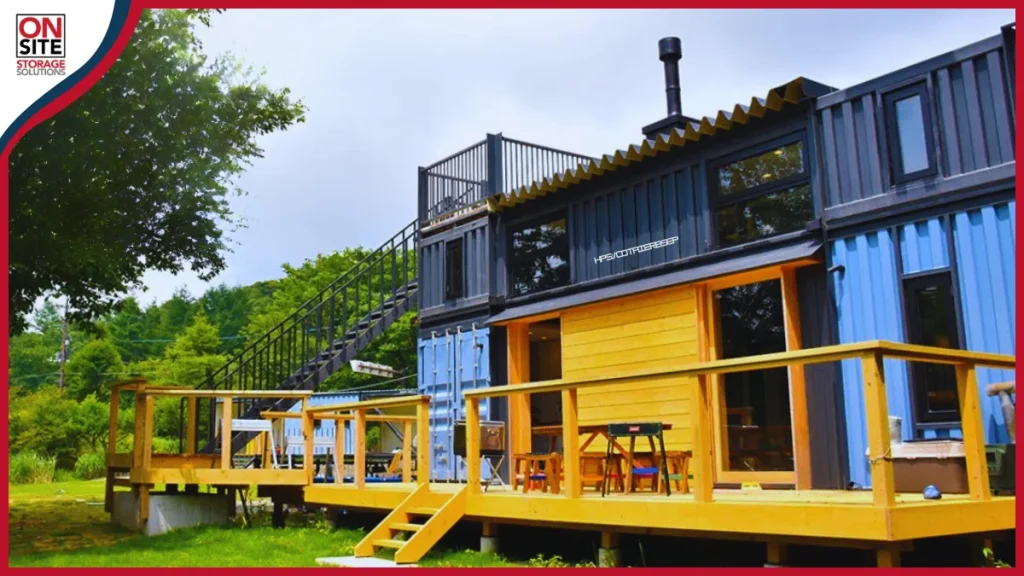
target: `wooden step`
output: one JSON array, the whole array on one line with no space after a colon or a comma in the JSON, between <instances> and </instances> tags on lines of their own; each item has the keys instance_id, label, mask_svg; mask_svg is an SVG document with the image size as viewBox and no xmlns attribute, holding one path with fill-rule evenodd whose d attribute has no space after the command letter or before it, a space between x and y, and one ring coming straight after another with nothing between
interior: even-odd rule
<instances>
[{"instance_id":1,"label":"wooden step","mask_svg":"<svg viewBox=\"0 0 1024 576\"><path fill-rule=\"evenodd\" d=\"M432 516L438 512L438 508L424 507L412 507L407 510L407 513L411 515L422 516Z\"/></svg>"},{"instance_id":2,"label":"wooden step","mask_svg":"<svg viewBox=\"0 0 1024 576\"><path fill-rule=\"evenodd\" d=\"M387 539L382 539L380 540L374 540L372 544L376 547L399 549L407 543L401 540Z\"/></svg>"},{"instance_id":3,"label":"wooden step","mask_svg":"<svg viewBox=\"0 0 1024 576\"><path fill-rule=\"evenodd\" d=\"M393 530L397 531L410 532L417 532L424 526L420 524L404 523L395 523L388 526Z\"/></svg>"}]
</instances>

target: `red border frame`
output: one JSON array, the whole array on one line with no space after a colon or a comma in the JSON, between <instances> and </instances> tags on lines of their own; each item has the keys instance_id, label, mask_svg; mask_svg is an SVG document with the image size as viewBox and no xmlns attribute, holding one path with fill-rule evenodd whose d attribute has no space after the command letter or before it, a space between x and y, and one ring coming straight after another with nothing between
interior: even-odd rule
<instances>
[{"instance_id":1,"label":"red border frame","mask_svg":"<svg viewBox=\"0 0 1024 576\"><path fill-rule=\"evenodd\" d=\"M123 50L135 28L143 9L158 8L266 8L293 9L316 8L644 8L723 8L723 2L681 2L677 0L644 0L640 2L617 2L610 0L557 0L551 3L540 0L414 0L374 2L370 0L223 0L216 2L205 0L132 0L128 16L114 45L97 66L78 83L33 115L26 124L19 128L0 155L0 263L6 269L9 264L8 246L9 198L8 166L11 150L30 129L57 113L83 94L107 71ZM1017 8L1016 2L997 1L980 5L944 0L933 2L863 0L859 1L840 0L827 3L828 8ZM803 0L780 0L759 2L749 1L730 3L729 8L821 8L822 4ZM9 370L8 331L4 331L0 337L0 359ZM252 572L251 568L198 568L190 570L196 573L217 574L225 570ZM67 570L58 568L32 569L16 568L11 571L44 574L60 574ZM135 570L155 574L175 574L180 568L125 569L117 571ZM7 522L0 537L5 560L9 558L8 539L10 527ZM106 575L112 570L107 568L77 568L75 573ZM745 568L722 568L715 571L724 574L740 574L754 569ZM8 280L0 280L0 297L9 302ZM275 569L257 569L260 573L279 572L293 573L305 570L301 568ZM491 568L476 571L503 574L513 569ZM3 306L0 317L4 324L9 324L9 309ZM1024 67L1024 61L1016 57L1016 74L1019 78ZM6 414L8 408L7 393L2 395L0 406ZM1024 139L1017 131L1015 145L1018 152ZM1017 343L1021 341L1024 330L1017 321ZM6 425L0 433L5 445L9 437ZM639 569L663 573L680 569ZM6 471L8 454L4 452L0 457ZM1017 116L1022 108L1018 97L1014 104ZM1022 539L1017 535L1015 549L1020 550ZM1018 266L1024 259L1018 250L1016 258ZM1018 202L1017 211L1018 220L1024 211ZM9 489L5 483L0 490L5 497ZM827 569L831 572L868 569ZM964 572L970 569L952 569L957 572ZM1018 474L1024 466L1018 462ZM583 569L582 574L597 571ZM1018 517L1022 506L1018 505ZM576 569L572 573L582 573Z\"/></svg>"}]
</instances>

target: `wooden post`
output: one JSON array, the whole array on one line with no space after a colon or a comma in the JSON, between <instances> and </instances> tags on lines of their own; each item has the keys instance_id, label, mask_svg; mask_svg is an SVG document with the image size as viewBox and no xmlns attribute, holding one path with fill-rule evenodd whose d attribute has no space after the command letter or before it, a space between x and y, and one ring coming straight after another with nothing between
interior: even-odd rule
<instances>
[{"instance_id":1,"label":"wooden post","mask_svg":"<svg viewBox=\"0 0 1024 576\"><path fill-rule=\"evenodd\" d=\"M303 456L303 470L305 471L307 484L312 485L314 480L314 460L315 456L314 431L315 433L314 419L312 413L308 412L309 406L307 398L303 398L301 407L303 416L302 421L302 431L304 443Z\"/></svg>"},{"instance_id":2,"label":"wooden post","mask_svg":"<svg viewBox=\"0 0 1024 576\"><path fill-rule=\"evenodd\" d=\"M354 481L355 487L361 489L365 487L366 462L366 419L365 411L361 409L356 409L354 422L355 430L354 463L355 470L354 471L355 477Z\"/></svg>"},{"instance_id":3,"label":"wooden post","mask_svg":"<svg viewBox=\"0 0 1024 576\"><path fill-rule=\"evenodd\" d=\"M983 420L980 404L980 392L977 385L975 365L957 365L956 370L958 394L960 403L961 423L969 492L972 500L990 500L991 496L984 437Z\"/></svg>"},{"instance_id":4,"label":"wooden post","mask_svg":"<svg viewBox=\"0 0 1024 576\"><path fill-rule=\"evenodd\" d=\"M694 472L694 478L696 485L694 496L696 502L711 502L713 498L714 467L712 449L712 432L710 406L710 377L706 375L700 375L693 379L693 391L691 395L691 408L693 420Z\"/></svg>"},{"instance_id":5,"label":"wooden post","mask_svg":"<svg viewBox=\"0 0 1024 576\"><path fill-rule=\"evenodd\" d=\"M155 408L155 397L147 395L145 398L145 416L143 430L143 441L142 468L147 471L151 468L152 462L152 448Z\"/></svg>"},{"instance_id":6,"label":"wooden post","mask_svg":"<svg viewBox=\"0 0 1024 576\"><path fill-rule=\"evenodd\" d=\"M230 396L222 398L221 447L221 468L226 470L231 468L232 460L231 438L232 408L233 400Z\"/></svg>"},{"instance_id":7,"label":"wooden post","mask_svg":"<svg viewBox=\"0 0 1024 576\"><path fill-rule=\"evenodd\" d=\"M795 487L799 490L810 490L812 486L812 477L808 414L804 365L789 366L789 383L795 477ZM796 274L796 270L791 267L784 267L781 280L783 296L784 321L787 351L802 349L802 343Z\"/></svg>"},{"instance_id":8,"label":"wooden post","mask_svg":"<svg viewBox=\"0 0 1024 576\"><path fill-rule=\"evenodd\" d=\"M429 398L423 398L417 406L417 441L416 445L417 455L417 482L420 484L429 484L430 478L430 441L429 418Z\"/></svg>"},{"instance_id":9,"label":"wooden post","mask_svg":"<svg viewBox=\"0 0 1024 576\"><path fill-rule=\"evenodd\" d=\"M509 372L508 381L509 385L521 384L530 382L529 369L529 332L527 323L514 323L507 326L507 337ZM511 429L510 436L510 448L512 454L532 452L532 445L530 404L530 396L525 394L510 394L508 398L509 424Z\"/></svg>"},{"instance_id":10,"label":"wooden post","mask_svg":"<svg viewBox=\"0 0 1024 576\"><path fill-rule=\"evenodd\" d=\"M563 447L564 459L562 467L564 471L565 485L565 495L570 498L580 498L582 490L581 469L581 460L579 446L577 389L563 390L561 394L563 423Z\"/></svg>"},{"instance_id":11,"label":"wooden post","mask_svg":"<svg viewBox=\"0 0 1024 576\"><path fill-rule=\"evenodd\" d=\"M895 568L901 566L901 547L895 543L883 543L876 551L876 557L877 567L884 568Z\"/></svg>"},{"instance_id":12,"label":"wooden post","mask_svg":"<svg viewBox=\"0 0 1024 576\"><path fill-rule=\"evenodd\" d=\"M873 502L876 507L890 508L895 506L894 472L891 459L887 399L882 356L874 351L862 356L862 367L869 450L869 458L872 481Z\"/></svg>"},{"instance_id":13,"label":"wooden post","mask_svg":"<svg viewBox=\"0 0 1024 576\"><path fill-rule=\"evenodd\" d=\"M144 440L144 424L146 417L145 411L144 386L140 385L136 390L134 399L135 407L134 429L133 444L132 469L141 469L143 462Z\"/></svg>"},{"instance_id":14,"label":"wooden post","mask_svg":"<svg viewBox=\"0 0 1024 576\"><path fill-rule=\"evenodd\" d=\"M195 454L197 449L196 438L197 416L197 398L193 396L187 397L187 411L186 430L185 453L189 455Z\"/></svg>"},{"instance_id":15,"label":"wooden post","mask_svg":"<svg viewBox=\"0 0 1024 576\"><path fill-rule=\"evenodd\" d=\"M115 388L111 396L110 405L110 411L109 432L107 454L115 454L117 450L117 440L119 408L120 390Z\"/></svg>"},{"instance_id":16,"label":"wooden post","mask_svg":"<svg viewBox=\"0 0 1024 576\"><path fill-rule=\"evenodd\" d=\"M334 457L336 469L334 473L334 481L339 484L343 483L344 477L345 443L345 420L334 420L335 430Z\"/></svg>"},{"instance_id":17,"label":"wooden post","mask_svg":"<svg viewBox=\"0 0 1024 576\"><path fill-rule=\"evenodd\" d=\"M406 420L403 424L402 464L402 483L410 483L412 479L412 441L413 429L412 422Z\"/></svg>"},{"instance_id":18,"label":"wooden post","mask_svg":"<svg viewBox=\"0 0 1024 576\"><path fill-rule=\"evenodd\" d=\"M788 563L788 549L786 543L776 540L772 540L767 543L767 549L766 560L767 564L781 567Z\"/></svg>"},{"instance_id":19,"label":"wooden post","mask_svg":"<svg viewBox=\"0 0 1024 576\"><path fill-rule=\"evenodd\" d=\"M466 453L467 475L467 489L470 494L478 494L481 490L480 422L479 413L479 398L471 397L466 399L465 405L466 409Z\"/></svg>"}]
</instances>

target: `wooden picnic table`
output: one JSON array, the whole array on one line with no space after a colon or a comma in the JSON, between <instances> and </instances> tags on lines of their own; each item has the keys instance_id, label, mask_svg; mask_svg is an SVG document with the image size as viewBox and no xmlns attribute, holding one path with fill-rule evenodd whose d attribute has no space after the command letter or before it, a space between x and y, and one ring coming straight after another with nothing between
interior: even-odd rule
<instances>
[{"instance_id":1,"label":"wooden picnic table","mask_svg":"<svg viewBox=\"0 0 1024 576\"><path fill-rule=\"evenodd\" d=\"M586 440L581 444L579 449L580 453L585 452L589 445L600 436L609 441L608 424L582 424L577 427L580 435L587 435ZM550 438L549 451L554 453L557 439L563 435L563 427L559 425L532 426L531 431L536 436L546 436ZM617 441L612 441L615 448L630 464L628 474L630 478L632 467L638 467L635 458L633 442L630 449L623 448ZM663 430L672 430L672 423L662 423ZM653 441L651 439L651 451L655 452Z\"/></svg>"}]
</instances>

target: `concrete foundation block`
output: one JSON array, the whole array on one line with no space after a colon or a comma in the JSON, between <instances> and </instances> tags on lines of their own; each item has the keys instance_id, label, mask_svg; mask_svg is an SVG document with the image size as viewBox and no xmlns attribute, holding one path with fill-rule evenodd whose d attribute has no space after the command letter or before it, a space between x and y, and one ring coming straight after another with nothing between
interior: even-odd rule
<instances>
[{"instance_id":1,"label":"concrete foundation block","mask_svg":"<svg viewBox=\"0 0 1024 576\"><path fill-rule=\"evenodd\" d=\"M620 550L617 548L598 548L598 566L607 568L620 566Z\"/></svg>"},{"instance_id":2,"label":"concrete foundation block","mask_svg":"<svg viewBox=\"0 0 1024 576\"><path fill-rule=\"evenodd\" d=\"M499 545L498 537L492 536L483 536L480 540L480 553L498 553L498 543Z\"/></svg>"},{"instance_id":3,"label":"concrete foundation block","mask_svg":"<svg viewBox=\"0 0 1024 576\"><path fill-rule=\"evenodd\" d=\"M139 499L137 495L131 492L115 492L114 496L112 518L121 525L132 530L140 531L148 535L157 535L176 529L208 524L224 524L230 521L231 502L229 497L224 495L179 493L175 494L150 494L149 499L148 520L142 523Z\"/></svg>"}]
</instances>

